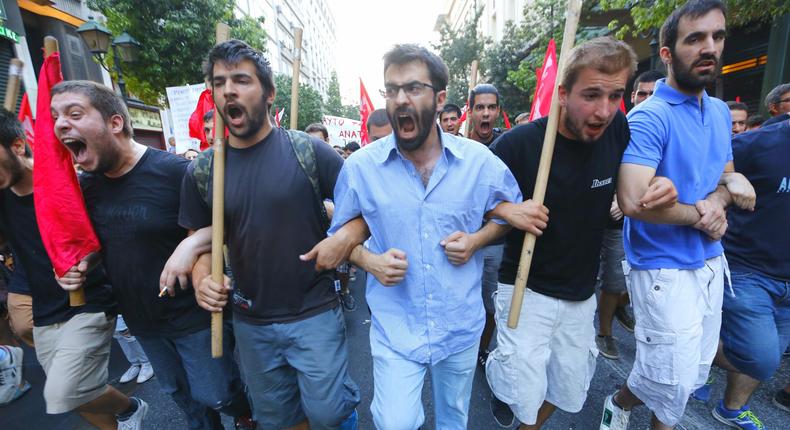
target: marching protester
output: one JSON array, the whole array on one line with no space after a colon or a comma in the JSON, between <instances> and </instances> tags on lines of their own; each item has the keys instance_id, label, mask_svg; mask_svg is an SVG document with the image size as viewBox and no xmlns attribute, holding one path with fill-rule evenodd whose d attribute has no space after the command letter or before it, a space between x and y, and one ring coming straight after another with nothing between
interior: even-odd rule
<instances>
[{"instance_id":1,"label":"marching protester","mask_svg":"<svg viewBox=\"0 0 790 430\"><path fill-rule=\"evenodd\" d=\"M25 139L25 131L12 113L3 110L0 114L0 195L0 228L4 237L10 244L28 279L33 300L33 334L37 357L47 377L43 393L48 414L60 414L75 410L87 421L99 429L139 429L149 407L141 399L129 397L107 384L111 342L115 324L115 305L110 286L102 266L97 266L81 276L87 304L79 307L70 307L68 293L60 287L53 275L53 268L42 241L35 213L33 199L33 160ZM21 351L14 358L21 360Z\"/></svg>"},{"instance_id":2,"label":"marching protester","mask_svg":"<svg viewBox=\"0 0 790 430\"><path fill-rule=\"evenodd\" d=\"M119 383L123 384L135 380L138 384L146 382L154 376L154 371L142 347L135 337L130 332L121 315L118 315L116 323L115 331L113 336L117 341L123 353L130 365L126 372L123 373L119 379Z\"/></svg>"},{"instance_id":3,"label":"marching protester","mask_svg":"<svg viewBox=\"0 0 790 430\"><path fill-rule=\"evenodd\" d=\"M777 86L767 94L764 102L766 109L771 117L762 124L764 126L770 125L774 123L783 121L790 118L790 83L786 83Z\"/></svg>"},{"instance_id":4,"label":"marching protester","mask_svg":"<svg viewBox=\"0 0 790 430\"><path fill-rule=\"evenodd\" d=\"M439 114L439 123L443 132L455 135L459 135L460 133L461 118L462 114L460 107L454 104L446 103Z\"/></svg>"},{"instance_id":5,"label":"marching protester","mask_svg":"<svg viewBox=\"0 0 790 430\"><path fill-rule=\"evenodd\" d=\"M210 276L211 253L201 255L193 271L197 301L204 308L213 312L221 311L228 302L232 302L237 357L257 422L263 428L290 429L356 429L359 392L348 373L348 356L343 315L339 308L332 271L315 272L311 263L300 261L299 254L324 238L328 220L322 210L324 199L332 199L335 181L343 161L330 146L303 133L273 127L269 110L275 96L272 70L262 54L241 41L233 40L216 45L208 54L205 71L213 91L214 102L230 133L226 150L225 197L226 244L235 282L232 291L227 278L224 285L213 282ZM197 230L211 225L210 176L201 170L211 158L205 151L189 168L183 180L179 221L186 228ZM314 161L312 170L302 162L307 153Z\"/></svg>"},{"instance_id":6,"label":"marching protester","mask_svg":"<svg viewBox=\"0 0 790 430\"><path fill-rule=\"evenodd\" d=\"M366 125L370 143L374 142L392 133L392 128L385 109L375 109L369 116Z\"/></svg>"},{"instance_id":7,"label":"marching protester","mask_svg":"<svg viewBox=\"0 0 790 430\"><path fill-rule=\"evenodd\" d=\"M448 76L447 67L438 56L417 45L397 45L384 55L384 75L387 112L394 133L349 158L340 173L336 187L336 210L330 233L337 233L340 227L361 215L370 229L369 249L357 245L349 259L372 274L367 281L367 298L372 317L370 342L373 359L374 392L371 410L375 427L382 430L419 428L425 420L421 397L426 371L431 372L436 428L440 430L466 428L479 339L484 323L480 286L483 264L479 249L508 230L502 221L482 223L487 213L502 202L520 202L520 195L514 179L505 166L485 148L440 130L435 118L445 101Z\"/></svg>"},{"instance_id":8,"label":"marching protester","mask_svg":"<svg viewBox=\"0 0 790 430\"><path fill-rule=\"evenodd\" d=\"M712 412L716 419L733 427L751 430L764 427L748 406L747 402L758 385L772 376L779 367L781 358L790 341L790 247L790 230L773 228L790 219L790 190L787 167L790 163L790 117L783 122L763 127L756 131L734 137L732 144L734 166L755 186L757 199L753 211L734 208L727 213L728 228L722 242L731 270L731 291L724 291L721 336L722 347L716 357L715 364L727 370L727 383L724 397ZM775 402L780 405L790 397L778 391Z\"/></svg>"},{"instance_id":9,"label":"marching protester","mask_svg":"<svg viewBox=\"0 0 790 430\"><path fill-rule=\"evenodd\" d=\"M327 128L323 124L319 123L312 123L306 127L304 131L308 134L327 143L330 143L329 134Z\"/></svg>"},{"instance_id":10,"label":"marching protester","mask_svg":"<svg viewBox=\"0 0 790 430\"><path fill-rule=\"evenodd\" d=\"M529 200L531 211L520 226L507 234L495 302L498 331L497 344L486 365L486 372L493 394L492 413L501 426L511 426L514 414L522 424L520 429L540 429L557 408L574 413L581 410L595 367L597 353L593 321L596 305L594 292L604 231L608 221L621 157L629 138L625 117L619 110L627 82L637 66L634 51L624 43L610 38L597 38L575 47L569 54L558 92L561 109L545 207ZM493 150L513 172L526 199L532 198L548 119L544 117L504 133L493 145ZM538 235L518 329L507 328L507 322L525 231ZM648 203L662 205L672 198L672 187L658 182Z\"/></svg>"},{"instance_id":11,"label":"marching protester","mask_svg":"<svg viewBox=\"0 0 790 430\"><path fill-rule=\"evenodd\" d=\"M623 226L623 216L616 199L615 194L610 207L610 218L604 233L601 252L601 267L599 275L601 280L601 288L598 306L598 318L599 326L596 341L597 348L602 356L609 359L619 359L619 350L613 336L612 325L615 318L629 333L634 331L634 318L628 307L629 299L622 267L622 262L625 258L624 254L622 230ZM655 82L665 76L659 71L647 71L637 76L634 82L631 97L631 102L635 107L649 98L654 92Z\"/></svg>"},{"instance_id":12,"label":"marching protester","mask_svg":"<svg viewBox=\"0 0 790 430\"><path fill-rule=\"evenodd\" d=\"M746 131L749 131L759 129L761 125L765 122L765 117L759 114L755 114L749 116L746 121Z\"/></svg>"},{"instance_id":13,"label":"marching protester","mask_svg":"<svg viewBox=\"0 0 790 430\"><path fill-rule=\"evenodd\" d=\"M732 128L731 127L732 135L734 136L743 132L747 131L748 106L744 103L733 101L728 101L726 103L730 111Z\"/></svg>"},{"instance_id":14,"label":"marching protester","mask_svg":"<svg viewBox=\"0 0 790 430\"><path fill-rule=\"evenodd\" d=\"M196 241L197 236L185 240L188 231L178 225L180 185L189 162L170 153L149 148L133 140L129 114L122 98L105 86L89 81L65 81L52 88L52 108L56 136L84 170L80 183L90 218L102 245L101 260L108 274L119 309L130 331L141 345L155 372L160 386L185 413L189 429L222 429L218 411L237 418L237 428L246 428L250 410L232 355L213 360L209 354L211 337L208 312L198 307L187 278L198 253L206 250L205 245ZM80 285L83 279L81 268L90 264L84 260L60 279L61 286L70 289ZM228 348L232 348L232 336L228 327L224 339ZM168 288L169 297L159 297L162 288ZM173 288L177 278L180 288Z\"/></svg>"},{"instance_id":15,"label":"marching protester","mask_svg":"<svg viewBox=\"0 0 790 430\"><path fill-rule=\"evenodd\" d=\"M618 202L626 218L624 226L625 263L624 268L635 316L636 358L626 384L605 400L600 429L627 429L631 409L643 403L652 411L652 429L670 429L680 421L691 393L706 382L717 349L725 278L730 276L719 240L728 228L724 209L733 202L743 209L753 209L755 191L742 175L733 172L729 112L725 103L706 94L705 86L717 79L726 34L725 7L719 0L691 0L667 17L660 31L660 56L668 68L668 79L658 81L653 95L629 114L630 142L623 156L617 189ZM658 175L670 178L677 190L677 202L669 208L644 205L644 198L651 193L650 182Z\"/></svg>"},{"instance_id":16,"label":"marching protester","mask_svg":"<svg viewBox=\"0 0 790 430\"><path fill-rule=\"evenodd\" d=\"M495 122L499 117L500 111L500 107L499 103L500 99L499 93L495 86L488 84L479 84L469 91L469 109L468 116L471 122L472 127L469 134L469 138L488 146L501 134L495 127Z\"/></svg>"}]
</instances>

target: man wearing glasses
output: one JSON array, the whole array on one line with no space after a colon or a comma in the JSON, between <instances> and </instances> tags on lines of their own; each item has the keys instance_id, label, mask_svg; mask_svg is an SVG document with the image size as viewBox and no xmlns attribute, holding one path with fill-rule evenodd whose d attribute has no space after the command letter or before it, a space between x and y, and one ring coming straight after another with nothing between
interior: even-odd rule
<instances>
[{"instance_id":1,"label":"man wearing glasses","mask_svg":"<svg viewBox=\"0 0 790 430\"><path fill-rule=\"evenodd\" d=\"M772 117L764 122L761 126L766 126L786 120L790 117L790 83L785 83L776 87L767 94L765 100L765 105L769 113Z\"/></svg>"},{"instance_id":2,"label":"man wearing glasses","mask_svg":"<svg viewBox=\"0 0 790 430\"><path fill-rule=\"evenodd\" d=\"M648 98L653 95L656 81L665 77L663 73L655 70L650 70L641 74L635 79L633 89L631 96L631 103L635 107Z\"/></svg>"},{"instance_id":3,"label":"man wearing glasses","mask_svg":"<svg viewBox=\"0 0 790 430\"><path fill-rule=\"evenodd\" d=\"M406 44L396 46L384 56L384 70L386 110L394 132L347 160L340 172L335 189L336 209L330 230L332 236L346 223L360 216L366 221L371 235L368 248L358 246L351 252L350 261L374 275L367 278L367 300L372 312L371 341L375 386L371 410L376 429L418 429L426 421L420 396L426 374L430 368L435 414L434 428L441 429L467 428L468 411L479 341L485 317L481 296L482 255L476 251L508 231L505 221L522 208L518 185L507 167L485 147L441 131L435 119L445 103L448 69L440 58L423 47ZM483 225L486 214L503 202L517 202L501 216L506 220L494 220Z\"/></svg>"}]
</instances>

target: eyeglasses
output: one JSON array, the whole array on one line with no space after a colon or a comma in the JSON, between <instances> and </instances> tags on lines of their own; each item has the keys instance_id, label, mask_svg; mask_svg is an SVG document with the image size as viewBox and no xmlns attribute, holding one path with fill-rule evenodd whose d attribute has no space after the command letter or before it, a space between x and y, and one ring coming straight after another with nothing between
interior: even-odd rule
<instances>
[{"instance_id":1,"label":"eyeglasses","mask_svg":"<svg viewBox=\"0 0 790 430\"><path fill-rule=\"evenodd\" d=\"M640 97L648 97L653 95L655 93L652 91L645 91L641 90L636 92L636 95Z\"/></svg>"},{"instance_id":2,"label":"eyeglasses","mask_svg":"<svg viewBox=\"0 0 790 430\"><path fill-rule=\"evenodd\" d=\"M779 103L788 103L790 102L790 98L785 98L787 99L781 99L780 98Z\"/></svg>"},{"instance_id":3,"label":"eyeglasses","mask_svg":"<svg viewBox=\"0 0 790 430\"><path fill-rule=\"evenodd\" d=\"M413 81L402 85L386 84L384 90L380 90L381 96L388 99L396 98L400 92L402 88L406 95L411 98L415 98L424 94L427 87L435 91L435 87L429 84L417 81Z\"/></svg>"}]
</instances>

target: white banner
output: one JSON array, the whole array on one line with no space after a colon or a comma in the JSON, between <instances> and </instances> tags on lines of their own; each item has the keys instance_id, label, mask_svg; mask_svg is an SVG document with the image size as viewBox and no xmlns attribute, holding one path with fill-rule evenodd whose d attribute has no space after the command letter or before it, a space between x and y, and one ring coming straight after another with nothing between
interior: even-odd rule
<instances>
[{"instance_id":1,"label":"white banner","mask_svg":"<svg viewBox=\"0 0 790 430\"><path fill-rule=\"evenodd\" d=\"M361 121L347 118L325 115L324 114L322 121L323 125L327 128L330 139L330 144L333 146L338 146L345 147L346 144L353 141L359 144L361 141L360 131L361 131Z\"/></svg>"},{"instance_id":2,"label":"white banner","mask_svg":"<svg viewBox=\"0 0 790 430\"><path fill-rule=\"evenodd\" d=\"M170 109L172 122L170 125L176 141L177 152L180 154L184 152L188 149L194 149L199 150L199 141L189 137L189 119L191 115L196 109L200 94L207 88L204 83L175 87L167 87L166 92Z\"/></svg>"}]
</instances>

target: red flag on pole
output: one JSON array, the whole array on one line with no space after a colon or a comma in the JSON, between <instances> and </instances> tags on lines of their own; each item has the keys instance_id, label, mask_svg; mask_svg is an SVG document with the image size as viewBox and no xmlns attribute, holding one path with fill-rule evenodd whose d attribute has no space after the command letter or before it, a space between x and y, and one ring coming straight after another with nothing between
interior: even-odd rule
<instances>
[{"instance_id":1,"label":"red flag on pole","mask_svg":"<svg viewBox=\"0 0 790 430\"><path fill-rule=\"evenodd\" d=\"M200 140L200 150L202 151L208 148L210 144L203 128L204 123L203 118L206 113L214 109L214 104L210 90L206 89L201 94L197 103L195 111L191 115L189 121L189 136Z\"/></svg>"},{"instance_id":2,"label":"red flag on pole","mask_svg":"<svg viewBox=\"0 0 790 430\"><path fill-rule=\"evenodd\" d=\"M361 128L360 132L361 140L361 146L366 146L369 142L369 138L367 130L367 121L368 117L375 109L360 77L360 112Z\"/></svg>"},{"instance_id":3,"label":"red flag on pole","mask_svg":"<svg viewBox=\"0 0 790 430\"><path fill-rule=\"evenodd\" d=\"M73 266L77 264L90 253L99 251L100 245L89 219L74 167L71 153L56 139L54 132L54 121L50 112L50 89L62 79L59 54L55 53L45 59L39 76L35 131L36 141L36 160L34 164L34 201L36 216L42 240L57 276L62 276Z\"/></svg>"},{"instance_id":4,"label":"red flag on pole","mask_svg":"<svg viewBox=\"0 0 790 430\"><path fill-rule=\"evenodd\" d=\"M510 129L511 128L511 124L508 116L505 110L504 109L502 110L503 116L504 125L506 129Z\"/></svg>"},{"instance_id":5,"label":"red flag on pole","mask_svg":"<svg viewBox=\"0 0 790 430\"><path fill-rule=\"evenodd\" d=\"M556 53L556 48L554 39L550 39L544 59L543 65L539 71L537 78L537 83L529 118L530 121L549 115L554 85L557 78L558 68Z\"/></svg>"},{"instance_id":6,"label":"red flag on pole","mask_svg":"<svg viewBox=\"0 0 790 430\"><path fill-rule=\"evenodd\" d=\"M283 117L285 108L281 108L278 112L276 106L275 109L275 126L279 128Z\"/></svg>"},{"instance_id":7,"label":"red flag on pole","mask_svg":"<svg viewBox=\"0 0 790 430\"><path fill-rule=\"evenodd\" d=\"M626 108L624 103L624 99L625 98L621 99L620 109L625 115L626 111Z\"/></svg>"},{"instance_id":8,"label":"red flag on pole","mask_svg":"<svg viewBox=\"0 0 790 430\"><path fill-rule=\"evenodd\" d=\"M27 144L28 143L32 149L35 143L35 134L34 130L35 122L33 118L32 113L27 94L26 92L23 96L19 113L18 118L25 131Z\"/></svg>"}]
</instances>

